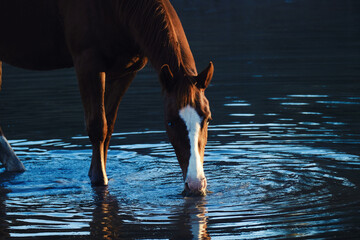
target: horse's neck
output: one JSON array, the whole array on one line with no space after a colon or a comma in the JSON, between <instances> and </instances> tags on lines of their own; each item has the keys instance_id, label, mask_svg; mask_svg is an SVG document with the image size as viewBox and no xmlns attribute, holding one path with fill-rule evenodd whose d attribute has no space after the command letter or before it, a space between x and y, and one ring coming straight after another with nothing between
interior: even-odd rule
<instances>
[{"instance_id":1,"label":"horse's neck","mask_svg":"<svg viewBox=\"0 0 360 240\"><path fill-rule=\"evenodd\" d=\"M173 72L181 71L191 75L197 75L197 73L194 59L181 23L174 9L168 0L150 0L146 1L134 0L132 1L124 1L125 3L120 4L120 17L127 23L134 38L157 71L159 72L161 68L164 64L168 64Z\"/></svg>"}]
</instances>

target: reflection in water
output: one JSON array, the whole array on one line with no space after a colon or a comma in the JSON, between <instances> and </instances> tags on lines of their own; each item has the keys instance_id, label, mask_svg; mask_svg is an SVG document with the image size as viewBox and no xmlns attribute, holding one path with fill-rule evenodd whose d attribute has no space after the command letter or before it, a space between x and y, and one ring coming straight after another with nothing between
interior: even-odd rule
<instances>
[{"instance_id":1,"label":"reflection in water","mask_svg":"<svg viewBox=\"0 0 360 240\"><path fill-rule=\"evenodd\" d=\"M184 203L176 208L178 210L168 215L168 219L169 225L163 225L164 222L152 219L154 209L139 208L137 211L142 215L143 224L139 223L139 219L136 219L134 216L126 214L124 210L120 208L119 203L116 197L110 194L107 187L98 187L93 189L95 207L92 214L92 220L90 223L90 239L128 239L147 238L151 236L155 238L160 237L170 239L200 239L207 240L211 239L207 231L206 201L202 198L188 198L184 199Z\"/></svg>"},{"instance_id":2,"label":"reflection in water","mask_svg":"<svg viewBox=\"0 0 360 240\"><path fill-rule=\"evenodd\" d=\"M10 237L8 229L9 225L9 224L6 220L6 203L5 203L7 196L6 198L6 194L10 191L7 189L2 187L2 185L3 181L12 177L13 176L17 175L18 174L0 173L0 239L4 239Z\"/></svg>"},{"instance_id":3,"label":"reflection in water","mask_svg":"<svg viewBox=\"0 0 360 240\"><path fill-rule=\"evenodd\" d=\"M20 140L11 142L29 171L10 178L2 176L4 188L12 190L6 196L6 231L14 238L36 236L56 237L75 235L79 238L104 239L118 238L123 239L207 239L219 237L232 238L240 235L249 238L276 238L296 236L325 238L335 230L339 236L346 236L351 229L353 236L357 236L359 215L360 197L360 159L358 155L348 153L343 146L358 145L360 139L352 134L351 138L338 137L343 125L329 125L321 121L324 111L317 109L318 114L312 120L320 125L305 125L301 124L310 111L302 106L291 120L278 120L282 113L266 115L266 121L250 122L259 115L238 118L247 123L233 123L211 126L209 133L215 141L209 141L205 167L211 193L204 198L183 198L179 195L182 189L181 173L169 143L148 140L157 139L162 132L117 134L122 137L114 140L114 148L109 153L108 169L110 178L109 188L91 188L84 170L88 167L91 151L78 146L85 139L78 137L69 142L58 139L37 141ZM146 138L146 144L138 144L140 138ZM311 107L317 99L312 99L307 106ZM329 141L337 142L336 147L331 143L325 144ZM230 109L243 107L231 105ZM276 106L282 106L279 101Z\"/></svg>"},{"instance_id":4,"label":"reflection in water","mask_svg":"<svg viewBox=\"0 0 360 240\"><path fill-rule=\"evenodd\" d=\"M118 214L119 210L119 206L116 197L112 196L109 192L107 187L97 187L93 189L94 193L94 197L95 207L93 213L93 218L90 224L90 236L94 239L119 239L121 235L121 232L126 231L126 229L123 229L123 223Z\"/></svg>"},{"instance_id":5,"label":"reflection in water","mask_svg":"<svg viewBox=\"0 0 360 240\"><path fill-rule=\"evenodd\" d=\"M352 139L338 137L340 125L328 125L320 120L325 112L317 108L319 119L312 119L317 125L303 125L306 109L296 109L301 111L286 123L277 120L281 114L268 114L265 123L251 123L248 118L245 123L224 124L211 127L209 133L217 140L209 142L205 166L211 192L204 198L183 198L178 194L182 191L181 174L169 144L159 142L143 144L127 144L149 135L155 139L160 132L120 134L121 138L115 140L115 148L109 152L109 169L110 183L109 188L91 188L85 172L79 171L88 167L91 151L79 149L72 143L58 139L38 141L11 141L20 157L28 159L24 162L29 171L12 177L2 176L4 188L11 190L6 197L5 233L9 232L11 237L50 236L54 237L76 235L80 238L105 239L117 238L124 239L144 238L161 239L208 239L220 236L229 237L241 235L247 238L273 238L297 236L307 237L311 236L326 237L333 231L342 236L353 230L353 236L357 236L360 200L360 159L358 155L348 153L340 141L345 141L347 146L358 145L360 139L352 135ZM328 140L337 142L339 146L325 144ZM77 137L74 143L79 144L82 138ZM312 99L307 106L312 106L316 99ZM255 117L249 116L240 119Z\"/></svg>"},{"instance_id":6,"label":"reflection in water","mask_svg":"<svg viewBox=\"0 0 360 240\"><path fill-rule=\"evenodd\" d=\"M183 206L179 207L179 212L176 212L174 217L176 222L176 225L174 235L171 239L198 239L207 240L211 239L211 238L207 230L207 222L208 222L206 202L205 198L185 198Z\"/></svg>"},{"instance_id":7,"label":"reflection in water","mask_svg":"<svg viewBox=\"0 0 360 240\"><path fill-rule=\"evenodd\" d=\"M207 223L208 219L206 215L207 211L206 210L206 206L207 202L203 199L197 200L199 199L186 199L185 207L184 208L184 212L188 212L190 216L190 222L192 235L193 239L201 239L205 240L212 239L207 231Z\"/></svg>"}]
</instances>

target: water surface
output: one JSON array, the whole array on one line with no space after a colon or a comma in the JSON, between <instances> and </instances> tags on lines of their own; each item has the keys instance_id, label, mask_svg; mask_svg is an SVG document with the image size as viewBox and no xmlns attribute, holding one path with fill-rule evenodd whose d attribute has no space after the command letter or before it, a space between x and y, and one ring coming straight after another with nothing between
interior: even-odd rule
<instances>
[{"instance_id":1,"label":"water surface","mask_svg":"<svg viewBox=\"0 0 360 240\"><path fill-rule=\"evenodd\" d=\"M360 237L360 65L360 7L358 1L219 1L211 0L205 5L197 1L173 1L183 23L200 70L211 60L216 64L213 82L207 91L214 119L210 126L204 166L210 192L205 198L183 198L180 194L183 188L180 168L164 131L161 89L154 71L149 67L139 73L123 101L109 153L107 171L110 179L108 188L92 188L87 175L91 153L85 131L80 99L73 69L45 72L29 72L4 65L4 87L0 95L0 123L10 142L27 169L26 173L18 174L0 173L0 234L11 238L100 239L285 239L293 238L322 239L356 239Z\"/></svg>"}]
</instances>

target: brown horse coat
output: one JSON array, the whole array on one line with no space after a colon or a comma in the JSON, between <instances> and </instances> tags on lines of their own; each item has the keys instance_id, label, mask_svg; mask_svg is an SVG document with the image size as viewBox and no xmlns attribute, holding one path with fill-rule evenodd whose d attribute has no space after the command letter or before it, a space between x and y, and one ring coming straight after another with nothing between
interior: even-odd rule
<instances>
[{"instance_id":1,"label":"brown horse coat","mask_svg":"<svg viewBox=\"0 0 360 240\"><path fill-rule=\"evenodd\" d=\"M200 94L211 80L213 68L211 63L204 73L198 76L193 56L180 21L174 9L168 0L0 0L0 70L2 61L21 68L44 70L70 67L74 66L76 71L85 114L87 129L93 148L92 160L89 175L93 184L106 185L108 180L105 171L107 151L116 118L118 106L123 96L137 72L146 65L148 59L161 76L161 81L165 93L169 96L173 94L173 89L178 89L176 95L184 98L175 100L183 103L198 101L202 99L188 99L188 91L193 88L194 84L198 84L196 89Z\"/></svg>"}]
</instances>

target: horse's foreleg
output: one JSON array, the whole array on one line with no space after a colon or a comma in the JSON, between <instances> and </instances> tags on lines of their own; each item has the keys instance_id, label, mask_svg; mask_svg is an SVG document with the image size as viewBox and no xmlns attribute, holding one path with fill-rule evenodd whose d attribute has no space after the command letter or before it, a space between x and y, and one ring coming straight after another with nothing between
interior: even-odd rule
<instances>
[{"instance_id":1,"label":"horse's foreleg","mask_svg":"<svg viewBox=\"0 0 360 240\"><path fill-rule=\"evenodd\" d=\"M104 145L105 164L107 157L107 152L112 133L113 133L115 123L117 115L118 108L122 98L125 93L130 85L136 74L136 72L132 72L134 73L129 73L125 75L119 75L115 73L107 73L106 76L105 99L105 103L106 117L108 127L107 134Z\"/></svg>"},{"instance_id":2,"label":"horse's foreleg","mask_svg":"<svg viewBox=\"0 0 360 240\"><path fill-rule=\"evenodd\" d=\"M107 133L107 126L104 103L105 81L105 73L97 71L95 68L99 65L94 60L93 56L85 53L81 56L74 59L75 66L79 83L80 91L84 109L87 130L92 146L92 158L89 176L93 185L108 185L108 179L106 173L105 165L104 144Z\"/></svg>"}]
</instances>

